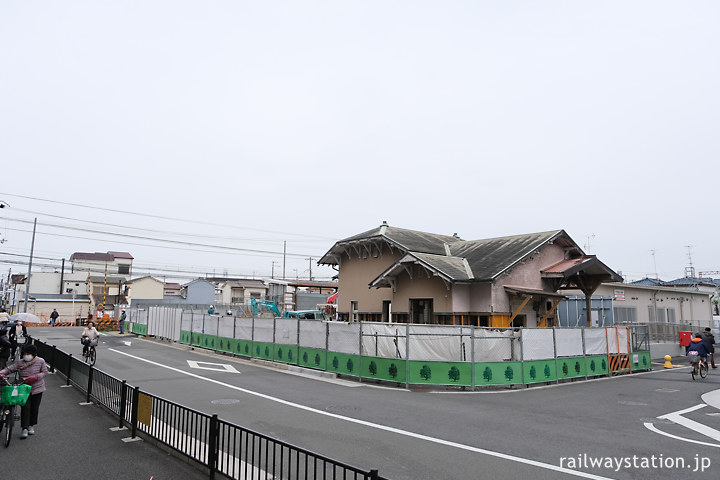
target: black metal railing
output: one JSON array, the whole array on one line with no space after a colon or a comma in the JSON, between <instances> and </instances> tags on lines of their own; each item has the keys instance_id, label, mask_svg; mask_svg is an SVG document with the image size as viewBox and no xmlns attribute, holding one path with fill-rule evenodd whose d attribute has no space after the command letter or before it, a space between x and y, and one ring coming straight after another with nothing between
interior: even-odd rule
<instances>
[{"instance_id":1,"label":"black metal railing","mask_svg":"<svg viewBox=\"0 0 720 480\"><path fill-rule=\"evenodd\" d=\"M50 367L65 377L68 385L73 384L86 394L88 403L93 400L118 417L120 428L129 427L133 438L141 433L165 445L173 450L207 468L211 480L218 473L233 479L254 480L388 480L379 476L377 470L364 470L220 419L215 415L206 414L146 392L85 363L53 345L49 345L37 339L31 339L38 349L38 355L45 359Z\"/></svg>"}]
</instances>

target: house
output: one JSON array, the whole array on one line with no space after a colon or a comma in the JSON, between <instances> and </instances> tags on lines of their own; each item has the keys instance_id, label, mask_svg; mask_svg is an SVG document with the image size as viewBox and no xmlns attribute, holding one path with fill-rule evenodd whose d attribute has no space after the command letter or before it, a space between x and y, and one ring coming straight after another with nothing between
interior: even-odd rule
<instances>
[{"instance_id":1,"label":"house","mask_svg":"<svg viewBox=\"0 0 720 480\"><path fill-rule=\"evenodd\" d=\"M443 235L399 228L384 223L379 227L338 241L317 263L335 267L338 271L338 314L340 320L398 322L499 327L553 325L555 308L564 297L559 291L569 288L578 288L589 297L604 282L621 281L621 277L594 256L585 254L576 243L564 230L560 230L470 241L463 240L457 235Z\"/></svg>"},{"instance_id":2,"label":"house","mask_svg":"<svg viewBox=\"0 0 720 480\"><path fill-rule=\"evenodd\" d=\"M119 275L130 276L132 273L132 266L133 258L131 254L127 252L111 252L103 253L97 252L93 253L79 252L74 252L70 258L71 266L73 272L89 272L92 274L106 273L110 275Z\"/></svg>"},{"instance_id":3,"label":"house","mask_svg":"<svg viewBox=\"0 0 720 480\"><path fill-rule=\"evenodd\" d=\"M188 282L184 287L185 293L185 303L196 305L210 305L215 303L215 285L211 282L201 278Z\"/></svg>"},{"instance_id":4,"label":"house","mask_svg":"<svg viewBox=\"0 0 720 480\"><path fill-rule=\"evenodd\" d=\"M165 290L165 286L164 282L151 276L145 276L127 281L127 292L128 303L132 304L133 300L146 300L150 299L161 300L164 298Z\"/></svg>"},{"instance_id":5,"label":"house","mask_svg":"<svg viewBox=\"0 0 720 480\"><path fill-rule=\"evenodd\" d=\"M174 298L182 295L182 286L180 283L168 282L164 282L164 296L167 297Z\"/></svg>"},{"instance_id":6,"label":"house","mask_svg":"<svg viewBox=\"0 0 720 480\"><path fill-rule=\"evenodd\" d=\"M250 304L252 299L260 300L265 299L268 289L267 285L261 280L253 279L214 279L210 278L209 280L216 284L216 304L228 305L235 304L246 305Z\"/></svg>"}]
</instances>

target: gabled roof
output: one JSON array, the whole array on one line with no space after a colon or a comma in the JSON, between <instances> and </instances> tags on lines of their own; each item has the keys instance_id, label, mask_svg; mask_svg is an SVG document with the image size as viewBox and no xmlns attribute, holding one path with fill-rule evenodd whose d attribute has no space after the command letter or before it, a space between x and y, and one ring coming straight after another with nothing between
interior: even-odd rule
<instances>
[{"instance_id":1,"label":"gabled roof","mask_svg":"<svg viewBox=\"0 0 720 480\"><path fill-rule=\"evenodd\" d=\"M90 253L86 252L74 252L70 257L70 261L85 260L91 261L108 262L112 262L116 259L133 259L132 255L127 252L109 252L105 253L99 252Z\"/></svg>"},{"instance_id":2,"label":"gabled roof","mask_svg":"<svg viewBox=\"0 0 720 480\"><path fill-rule=\"evenodd\" d=\"M128 252L119 252L110 251L107 253L111 255L115 258L128 259L134 259L134 257Z\"/></svg>"},{"instance_id":3,"label":"gabled roof","mask_svg":"<svg viewBox=\"0 0 720 480\"><path fill-rule=\"evenodd\" d=\"M150 275L146 275L144 276L135 278L128 281L125 283L132 283L140 280L147 279L151 279L159 283L163 283L162 281Z\"/></svg>"},{"instance_id":4,"label":"gabled roof","mask_svg":"<svg viewBox=\"0 0 720 480\"><path fill-rule=\"evenodd\" d=\"M707 286L716 287L717 285L710 278L696 277L684 277L665 282L663 285L668 286L687 286L691 287L698 286Z\"/></svg>"},{"instance_id":5,"label":"gabled roof","mask_svg":"<svg viewBox=\"0 0 720 480\"><path fill-rule=\"evenodd\" d=\"M378 241L386 242L394 248L407 252L415 252L442 255L446 254L445 244L463 240L456 236L443 235L404 229L390 226L384 222L380 227L355 235L339 241L319 260L317 264L337 265L340 258L347 248L362 248Z\"/></svg>"},{"instance_id":6,"label":"gabled roof","mask_svg":"<svg viewBox=\"0 0 720 480\"><path fill-rule=\"evenodd\" d=\"M629 285L644 286L661 286L666 285L666 282L662 280L658 279L654 279L647 277L643 278L643 279L631 282L629 282Z\"/></svg>"}]
</instances>

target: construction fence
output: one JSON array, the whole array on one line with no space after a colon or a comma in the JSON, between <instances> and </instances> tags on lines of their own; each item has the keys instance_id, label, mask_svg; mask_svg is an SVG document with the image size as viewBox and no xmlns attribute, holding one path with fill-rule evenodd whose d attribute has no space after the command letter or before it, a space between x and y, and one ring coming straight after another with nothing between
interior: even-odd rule
<instances>
[{"instance_id":1,"label":"construction fence","mask_svg":"<svg viewBox=\"0 0 720 480\"><path fill-rule=\"evenodd\" d=\"M128 331L143 335L152 335L185 344L248 357L301 366L364 379L394 382L408 386L420 384L474 387L494 385L524 385L610 375L650 369L649 331L647 325L628 325L599 328L522 328L506 329L432 325L321 321L284 318L261 318L214 315L193 311L162 307L152 307L134 313Z\"/></svg>"}]
</instances>

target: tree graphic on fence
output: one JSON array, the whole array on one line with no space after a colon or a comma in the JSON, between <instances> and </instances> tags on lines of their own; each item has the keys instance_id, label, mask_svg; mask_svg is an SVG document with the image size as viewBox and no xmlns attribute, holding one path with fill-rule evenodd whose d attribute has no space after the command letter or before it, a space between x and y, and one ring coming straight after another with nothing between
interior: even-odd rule
<instances>
[{"instance_id":1,"label":"tree graphic on fence","mask_svg":"<svg viewBox=\"0 0 720 480\"><path fill-rule=\"evenodd\" d=\"M258 344L256 347L256 355L259 356L260 356L260 347Z\"/></svg>"},{"instance_id":2,"label":"tree graphic on fence","mask_svg":"<svg viewBox=\"0 0 720 480\"><path fill-rule=\"evenodd\" d=\"M562 368L562 372L564 376L567 376L569 372L569 370L568 366L566 362L563 362Z\"/></svg>"},{"instance_id":3,"label":"tree graphic on fence","mask_svg":"<svg viewBox=\"0 0 720 480\"><path fill-rule=\"evenodd\" d=\"M246 344L245 347L245 353L248 354L249 354L249 344Z\"/></svg>"},{"instance_id":4,"label":"tree graphic on fence","mask_svg":"<svg viewBox=\"0 0 720 480\"><path fill-rule=\"evenodd\" d=\"M607 370L607 365L606 358L605 360L603 357L601 367L602 365L602 370L605 371Z\"/></svg>"},{"instance_id":5,"label":"tree graphic on fence","mask_svg":"<svg viewBox=\"0 0 720 480\"><path fill-rule=\"evenodd\" d=\"M454 366L452 367L451 367L448 373L448 376L451 381L456 382L458 381L460 377L460 373L459 369L455 366Z\"/></svg>"},{"instance_id":6,"label":"tree graphic on fence","mask_svg":"<svg viewBox=\"0 0 720 480\"><path fill-rule=\"evenodd\" d=\"M492 371L490 367L488 366L486 366L483 372L483 378L488 382L490 382L492 379Z\"/></svg>"},{"instance_id":7,"label":"tree graphic on fence","mask_svg":"<svg viewBox=\"0 0 720 480\"><path fill-rule=\"evenodd\" d=\"M333 357L332 364L333 368L337 370L339 365L339 361L337 357Z\"/></svg>"},{"instance_id":8,"label":"tree graphic on fence","mask_svg":"<svg viewBox=\"0 0 720 480\"><path fill-rule=\"evenodd\" d=\"M389 376L392 378L396 378L398 373L398 371L397 366L393 363L391 363L388 370Z\"/></svg>"},{"instance_id":9,"label":"tree graphic on fence","mask_svg":"<svg viewBox=\"0 0 720 480\"><path fill-rule=\"evenodd\" d=\"M376 361L371 361L368 367L369 373L373 376L375 376L377 373L377 364L374 362Z\"/></svg>"},{"instance_id":10,"label":"tree graphic on fence","mask_svg":"<svg viewBox=\"0 0 720 480\"><path fill-rule=\"evenodd\" d=\"M293 360L293 355L292 350L289 350L288 353L288 360L291 361Z\"/></svg>"},{"instance_id":11,"label":"tree graphic on fence","mask_svg":"<svg viewBox=\"0 0 720 480\"><path fill-rule=\"evenodd\" d=\"M352 359L348 359L347 364L346 362L347 371L351 373L353 372L354 365Z\"/></svg>"},{"instance_id":12,"label":"tree graphic on fence","mask_svg":"<svg viewBox=\"0 0 720 480\"><path fill-rule=\"evenodd\" d=\"M283 355L282 348L278 348L278 359L282 359Z\"/></svg>"},{"instance_id":13,"label":"tree graphic on fence","mask_svg":"<svg viewBox=\"0 0 720 480\"><path fill-rule=\"evenodd\" d=\"M643 366L647 366L647 357L643 355L643 361L642 359L643 365Z\"/></svg>"},{"instance_id":14,"label":"tree graphic on fence","mask_svg":"<svg viewBox=\"0 0 720 480\"><path fill-rule=\"evenodd\" d=\"M596 368L595 359L591 360L590 367L591 372L595 372Z\"/></svg>"},{"instance_id":15,"label":"tree graphic on fence","mask_svg":"<svg viewBox=\"0 0 720 480\"><path fill-rule=\"evenodd\" d=\"M321 360L320 355L318 354L316 354L315 358L315 362L316 366L320 366Z\"/></svg>"},{"instance_id":16,"label":"tree graphic on fence","mask_svg":"<svg viewBox=\"0 0 720 480\"><path fill-rule=\"evenodd\" d=\"M532 380L535 380L537 375L537 372L535 367L533 364L530 369L529 374Z\"/></svg>"},{"instance_id":17,"label":"tree graphic on fence","mask_svg":"<svg viewBox=\"0 0 720 480\"><path fill-rule=\"evenodd\" d=\"M269 346L266 346L265 349L265 357L270 357L270 353Z\"/></svg>"},{"instance_id":18,"label":"tree graphic on fence","mask_svg":"<svg viewBox=\"0 0 720 480\"><path fill-rule=\"evenodd\" d=\"M303 354L302 360L303 358L303 363L307 364L308 362L308 354L309 353L305 352Z\"/></svg>"},{"instance_id":19,"label":"tree graphic on fence","mask_svg":"<svg viewBox=\"0 0 720 480\"><path fill-rule=\"evenodd\" d=\"M575 363L575 367L574 367L576 374L580 374L581 370L581 366L579 361L576 361Z\"/></svg>"},{"instance_id":20,"label":"tree graphic on fence","mask_svg":"<svg viewBox=\"0 0 720 480\"><path fill-rule=\"evenodd\" d=\"M424 364L420 372L420 376L425 380L428 381L431 376L431 370L429 366Z\"/></svg>"},{"instance_id":21,"label":"tree graphic on fence","mask_svg":"<svg viewBox=\"0 0 720 480\"><path fill-rule=\"evenodd\" d=\"M550 368L548 364L546 364L544 370L544 376L545 374L546 378L550 378L551 374L551 372Z\"/></svg>"},{"instance_id":22,"label":"tree graphic on fence","mask_svg":"<svg viewBox=\"0 0 720 480\"><path fill-rule=\"evenodd\" d=\"M514 376L514 372L511 366L507 366L506 370L505 371L505 377L508 381L512 381L512 380Z\"/></svg>"}]
</instances>

